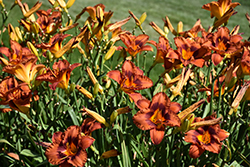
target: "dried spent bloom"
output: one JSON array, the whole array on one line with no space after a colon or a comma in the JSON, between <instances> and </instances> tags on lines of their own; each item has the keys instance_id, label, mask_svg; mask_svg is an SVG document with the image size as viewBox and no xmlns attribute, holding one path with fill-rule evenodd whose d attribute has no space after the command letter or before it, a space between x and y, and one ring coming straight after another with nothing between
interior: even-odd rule
<instances>
[{"instance_id":1,"label":"dried spent bloom","mask_svg":"<svg viewBox=\"0 0 250 167\"><path fill-rule=\"evenodd\" d=\"M188 142L192 143L192 145L190 147L189 154L191 158L197 158L206 150L217 154L220 152L222 145L221 141L225 140L229 135L229 133L222 129L221 129L219 124L214 124L216 125L207 126L203 126L195 130L191 130L185 133L185 141ZM214 114L212 115L207 117L203 119L196 119L195 122L199 122L201 121L215 119L216 115Z\"/></svg>"},{"instance_id":2,"label":"dried spent bloom","mask_svg":"<svg viewBox=\"0 0 250 167\"><path fill-rule=\"evenodd\" d=\"M95 139L89 136L82 136L81 134L80 127L75 125L68 127L66 131L65 132L61 132L59 131L54 133L52 139L52 145L51 143L47 149L46 148L45 154L49 162L54 165L59 165L64 167L67 166L84 166L87 160L87 154L86 149L91 146Z\"/></svg>"},{"instance_id":3,"label":"dried spent bloom","mask_svg":"<svg viewBox=\"0 0 250 167\"><path fill-rule=\"evenodd\" d=\"M68 85L71 73L73 70L75 68L81 65L80 63L75 63L71 65L69 63L67 60L59 60L59 61L54 63L52 67L53 69L54 70L48 69L47 68L46 73L39 75L36 79L36 80L41 81L47 81L53 84L49 86L53 90L55 90L57 86L58 87L64 89L68 89Z\"/></svg>"},{"instance_id":4,"label":"dried spent bloom","mask_svg":"<svg viewBox=\"0 0 250 167\"><path fill-rule=\"evenodd\" d=\"M175 126L179 127L181 123L181 121L177 114L181 109L181 105L179 103L175 102L171 102L170 100L165 93L161 92L153 96L152 101L152 102L146 99L142 99L137 101L137 105L140 110L140 111L136 113L133 117L133 121L136 125L139 128L143 130L150 130L150 136L152 141L155 145L160 144L164 137L165 131L166 126Z\"/></svg>"},{"instance_id":5,"label":"dried spent bloom","mask_svg":"<svg viewBox=\"0 0 250 167\"><path fill-rule=\"evenodd\" d=\"M136 90L140 90L149 88L153 86L153 83L151 79L143 75L143 71L134 65L134 63L128 60L126 60L123 65L122 68L122 74L120 71L116 70L111 71L107 73L107 76L120 84L120 86L121 90L128 94L135 102L139 99L143 98L142 97L140 93L135 92Z\"/></svg>"}]
</instances>

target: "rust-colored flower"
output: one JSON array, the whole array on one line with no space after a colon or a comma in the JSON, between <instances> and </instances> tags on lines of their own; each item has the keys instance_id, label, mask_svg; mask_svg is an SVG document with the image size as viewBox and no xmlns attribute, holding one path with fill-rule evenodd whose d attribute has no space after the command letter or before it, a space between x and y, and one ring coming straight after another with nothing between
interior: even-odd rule
<instances>
[{"instance_id":1,"label":"rust-colored flower","mask_svg":"<svg viewBox=\"0 0 250 167\"><path fill-rule=\"evenodd\" d=\"M70 166L84 166L87 160L87 154L86 149L91 146L95 139L89 136L82 136L80 131L80 127L75 125L68 127L66 131L64 132L59 132L61 131L54 133L54 134L52 138L52 145L51 143L47 149L46 148L45 154L49 162L54 165L59 165L63 167Z\"/></svg>"},{"instance_id":2,"label":"rust-colored flower","mask_svg":"<svg viewBox=\"0 0 250 167\"><path fill-rule=\"evenodd\" d=\"M148 42L149 36L144 34L141 34L137 36L135 36L131 34L120 34L119 36L122 41L126 46L125 50L133 57L135 57L137 54L142 52L143 51L153 51L153 48L151 46L147 45L144 45Z\"/></svg>"},{"instance_id":3,"label":"rust-colored flower","mask_svg":"<svg viewBox=\"0 0 250 167\"><path fill-rule=\"evenodd\" d=\"M196 65L194 66L203 67L205 60L203 59L204 53L205 52L206 54L206 50L202 49L201 45L193 40L188 38L186 39L183 37L176 37L174 38L177 48L177 52L178 50L179 57L184 66L186 66L190 64L190 63Z\"/></svg>"},{"instance_id":4,"label":"rust-colored flower","mask_svg":"<svg viewBox=\"0 0 250 167\"><path fill-rule=\"evenodd\" d=\"M111 71L107 73L107 76L112 79L119 83L120 85L121 90L128 94L135 102L139 99L143 98L142 97L140 93L135 92L136 90L140 90L149 88L154 85L151 79L143 75L143 71L134 65L135 64L128 60L126 60L123 65L122 68L122 74L120 71L116 70Z\"/></svg>"},{"instance_id":5,"label":"rust-colored flower","mask_svg":"<svg viewBox=\"0 0 250 167\"><path fill-rule=\"evenodd\" d=\"M36 57L28 48L24 47L21 46L18 42L11 40L10 41L10 45L11 49L10 49L6 47L0 47L0 63L4 65L4 66L9 65L15 65L25 60L27 60L31 58L35 58ZM5 55L8 59L9 60L5 59L3 55Z\"/></svg>"},{"instance_id":6,"label":"rust-colored flower","mask_svg":"<svg viewBox=\"0 0 250 167\"><path fill-rule=\"evenodd\" d=\"M239 35L231 35L229 29L226 27L220 27L217 32L208 34L208 38L212 41L205 44L203 46L208 48L214 51L212 55L211 56L212 62L215 64L213 65L217 65L225 58L223 57L230 58L236 55L242 51L242 41L241 43L242 37Z\"/></svg>"},{"instance_id":7,"label":"rust-colored flower","mask_svg":"<svg viewBox=\"0 0 250 167\"><path fill-rule=\"evenodd\" d=\"M170 49L170 45L168 40L165 37L161 36L159 38L159 42L157 43L154 41L150 41L148 42L152 44L157 48L157 52L155 60L156 63L162 63L164 62L164 58L165 58L167 54L169 49Z\"/></svg>"},{"instance_id":8,"label":"rust-colored flower","mask_svg":"<svg viewBox=\"0 0 250 167\"><path fill-rule=\"evenodd\" d=\"M38 15L38 19L36 21L45 34L54 34L57 30L61 24L62 20L61 19L61 12L57 11L52 11L52 9L48 9L47 11L43 10L39 10L35 13Z\"/></svg>"},{"instance_id":9,"label":"rust-colored flower","mask_svg":"<svg viewBox=\"0 0 250 167\"><path fill-rule=\"evenodd\" d=\"M229 133L222 129L221 129L219 124L214 124L216 125L207 126L203 126L195 130L191 130L185 133L185 141L188 142L192 143L192 145L190 147L189 154L191 158L197 158L206 150L217 154L220 152L222 145L221 141L225 140L229 135ZM216 115L214 114L212 115L207 117L203 119L200 118L195 120L195 122L197 122L207 120L215 119Z\"/></svg>"},{"instance_id":10,"label":"rust-colored flower","mask_svg":"<svg viewBox=\"0 0 250 167\"><path fill-rule=\"evenodd\" d=\"M239 5L241 4L237 2L232 3L232 0L219 0L216 2L217 1L213 1L209 3L202 6L203 9L210 11L211 18L215 17L214 16L218 19L220 19L230 8L234 8ZM227 21L226 19L225 23Z\"/></svg>"},{"instance_id":11,"label":"rust-colored flower","mask_svg":"<svg viewBox=\"0 0 250 167\"><path fill-rule=\"evenodd\" d=\"M58 87L64 89L68 89L68 85L70 77L70 75L73 69L81 65L80 63L75 63L71 65L69 63L67 60L59 60L59 61L54 63L52 67L54 69L52 70L48 68L46 73L38 76L36 79L36 80L41 81L47 81L53 84L49 86L53 90L55 90L57 86Z\"/></svg>"},{"instance_id":12,"label":"rust-colored flower","mask_svg":"<svg viewBox=\"0 0 250 167\"><path fill-rule=\"evenodd\" d=\"M14 76L8 76L6 77L1 81L0 86L0 100L1 98L0 104L4 104L4 105L8 104L7 99L7 92L11 89L17 87L18 83L16 79L15 80Z\"/></svg>"},{"instance_id":13,"label":"rust-colored flower","mask_svg":"<svg viewBox=\"0 0 250 167\"><path fill-rule=\"evenodd\" d=\"M35 77L35 75L42 69L46 67L42 64L35 64L37 60L37 58L35 57L21 62L16 65L9 65L4 67L3 70L3 71L14 75L20 80L28 84L29 85L31 85L31 81L33 81Z\"/></svg>"},{"instance_id":14,"label":"rust-colored flower","mask_svg":"<svg viewBox=\"0 0 250 167\"><path fill-rule=\"evenodd\" d=\"M67 37L71 35L67 34L55 34L51 39L50 37L49 43L43 43L36 45L37 48L41 48L47 50L48 50L53 54L54 54L59 51L62 47L62 41Z\"/></svg>"},{"instance_id":15,"label":"rust-colored flower","mask_svg":"<svg viewBox=\"0 0 250 167\"><path fill-rule=\"evenodd\" d=\"M153 96L152 101L152 102L146 99L142 99L137 101L137 105L140 110L137 114L134 115L133 120L137 127L143 130L150 130L150 135L151 139L154 144L160 144L164 137L165 131L165 127L168 126L180 126L181 122L180 118L176 114L181 110L181 106L179 103L175 102L171 102L170 100L165 93L161 92Z\"/></svg>"},{"instance_id":16,"label":"rust-colored flower","mask_svg":"<svg viewBox=\"0 0 250 167\"><path fill-rule=\"evenodd\" d=\"M91 133L96 130L104 127L104 124L100 123L101 122L96 122L96 119L92 118L86 118L83 122L81 126L81 132L85 134L86 135L91 136Z\"/></svg>"},{"instance_id":17,"label":"rust-colored flower","mask_svg":"<svg viewBox=\"0 0 250 167\"><path fill-rule=\"evenodd\" d=\"M29 87L28 84L24 83L21 83L15 87L8 90L5 94L6 101L11 108L20 112L25 113L23 114L28 114L30 107L30 103L32 100L32 92Z\"/></svg>"}]
</instances>

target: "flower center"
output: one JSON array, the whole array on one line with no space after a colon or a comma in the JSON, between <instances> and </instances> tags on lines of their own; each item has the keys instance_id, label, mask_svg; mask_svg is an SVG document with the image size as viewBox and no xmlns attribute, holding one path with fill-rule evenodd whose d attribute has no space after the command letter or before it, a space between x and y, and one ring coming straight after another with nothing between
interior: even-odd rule
<instances>
[{"instance_id":1,"label":"flower center","mask_svg":"<svg viewBox=\"0 0 250 167\"><path fill-rule=\"evenodd\" d=\"M221 50L226 50L227 49L223 41L223 39L222 41L219 37L218 42L218 49Z\"/></svg>"},{"instance_id":2,"label":"flower center","mask_svg":"<svg viewBox=\"0 0 250 167\"><path fill-rule=\"evenodd\" d=\"M162 125L162 122L166 121L165 120L165 119L162 114L162 110L157 109L157 111L156 109L154 113L151 117L150 120L155 124L158 126L158 125Z\"/></svg>"},{"instance_id":3,"label":"flower center","mask_svg":"<svg viewBox=\"0 0 250 167\"><path fill-rule=\"evenodd\" d=\"M67 147L65 151L63 153L67 155L68 156L74 156L77 152L78 150L76 146L72 141L69 145L69 143L66 143L66 147Z\"/></svg>"},{"instance_id":4,"label":"flower center","mask_svg":"<svg viewBox=\"0 0 250 167\"><path fill-rule=\"evenodd\" d=\"M211 136L208 131L206 131L202 134L197 136L198 140L201 142L205 144L207 144L211 142Z\"/></svg>"},{"instance_id":5,"label":"flower center","mask_svg":"<svg viewBox=\"0 0 250 167\"><path fill-rule=\"evenodd\" d=\"M193 55L193 50L192 52L190 48L187 48L187 50L183 49L182 50L182 58L186 60L189 60Z\"/></svg>"}]
</instances>

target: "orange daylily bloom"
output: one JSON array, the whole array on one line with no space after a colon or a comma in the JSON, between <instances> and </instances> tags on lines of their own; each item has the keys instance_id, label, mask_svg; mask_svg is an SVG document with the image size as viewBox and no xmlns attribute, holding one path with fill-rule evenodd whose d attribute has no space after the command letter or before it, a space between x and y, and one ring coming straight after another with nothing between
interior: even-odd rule
<instances>
[{"instance_id":1,"label":"orange daylily bloom","mask_svg":"<svg viewBox=\"0 0 250 167\"><path fill-rule=\"evenodd\" d=\"M27 48L21 46L18 42L11 40L10 41L10 45L11 49L10 49L6 47L0 47L0 63L5 66L8 65L15 65L23 61L27 60L31 58L36 58L36 56ZM3 55L5 55L8 59L7 61L6 57L5 59Z\"/></svg>"},{"instance_id":2,"label":"orange daylily bloom","mask_svg":"<svg viewBox=\"0 0 250 167\"><path fill-rule=\"evenodd\" d=\"M61 132L59 131L54 133L52 138L52 142L48 147L45 152L45 154L49 162L54 165L67 166L84 166L87 160L87 154L86 149L92 145L95 140L95 139L89 136L82 136L81 134L81 130L79 126L74 125L69 127L68 127L66 131L65 132Z\"/></svg>"},{"instance_id":3,"label":"orange daylily bloom","mask_svg":"<svg viewBox=\"0 0 250 167\"><path fill-rule=\"evenodd\" d=\"M242 41L241 43L242 37L239 35L231 35L228 28L226 27L221 27L219 28L218 28L217 32L208 34L207 37L211 42L206 42L208 43L203 44L203 46L208 48L214 51L214 52L211 56L212 62L215 64L213 65L218 65L224 58L225 57L230 58L240 53L241 53L242 49Z\"/></svg>"},{"instance_id":4,"label":"orange daylily bloom","mask_svg":"<svg viewBox=\"0 0 250 167\"><path fill-rule=\"evenodd\" d=\"M140 111L136 113L133 117L133 121L136 125L139 128L143 130L150 130L150 136L152 141L154 145L160 144L164 137L165 131L166 126L175 126L179 127L181 123L181 121L177 114L181 109L181 105L179 103L175 102L171 102L167 95L165 93L161 92L153 96L152 101L151 103L149 100L145 99L138 100L136 104L137 104L138 108L140 108Z\"/></svg>"},{"instance_id":5,"label":"orange daylily bloom","mask_svg":"<svg viewBox=\"0 0 250 167\"><path fill-rule=\"evenodd\" d=\"M202 6L203 9L210 11L211 18L215 17L214 16L218 19L220 19L230 8L234 8L239 5L241 4L237 2L232 3L232 0L219 0L216 2L217 1L213 1L209 3Z\"/></svg>"},{"instance_id":6,"label":"orange daylily bloom","mask_svg":"<svg viewBox=\"0 0 250 167\"><path fill-rule=\"evenodd\" d=\"M42 64L35 64L37 60L36 56L35 58L31 58L28 60L21 62L16 65L9 65L4 67L3 70L3 71L14 75L20 80L28 84L29 85L31 85L31 81L33 81L35 76L41 69L45 68L46 67Z\"/></svg>"},{"instance_id":7,"label":"orange daylily bloom","mask_svg":"<svg viewBox=\"0 0 250 167\"><path fill-rule=\"evenodd\" d=\"M137 54L142 52L143 51L153 51L153 48L151 46L147 45L144 45L148 42L149 36L144 34L141 34L137 36L135 36L131 34L120 34L119 36L122 41L126 46L125 50L133 57L135 57Z\"/></svg>"},{"instance_id":8,"label":"orange daylily bloom","mask_svg":"<svg viewBox=\"0 0 250 167\"><path fill-rule=\"evenodd\" d=\"M126 60L123 65L122 68L122 74L120 71L116 70L111 71L107 73L107 76L112 79L119 83L120 85L121 90L122 90L126 93L136 102L137 100L142 98L141 94L136 92L135 91L149 88L153 86L153 83L151 79L143 75L143 71L134 65L135 64L128 60Z\"/></svg>"},{"instance_id":9,"label":"orange daylily bloom","mask_svg":"<svg viewBox=\"0 0 250 167\"><path fill-rule=\"evenodd\" d=\"M70 75L73 69L81 65L80 63L75 63L71 65L69 63L67 60L59 60L59 61L54 63L52 67L53 69L54 70L48 69L47 68L46 73L43 74L38 76L36 79L36 80L41 81L47 81L53 84L49 86L53 90L55 90L57 86L58 87L64 89L68 89L68 85L70 77Z\"/></svg>"},{"instance_id":10,"label":"orange daylily bloom","mask_svg":"<svg viewBox=\"0 0 250 167\"><path fill-rule=\"evenodd\" d=\"M250 54L249 49L246 48L248 47L244 47L243 53L240 64L242 74L245 75L250 75Z\"/></svg>"},{"instance_id":11,"label":"orange daylily bloom","mask_svg":"<svg viewBox=\"0 0 250 167\"><path fill-rule=\"evenodd\" d=\"M8 76L6 77L1 81L0 86L0 100L1 98L0 104L6 105L8 104L7 99L7 92L11 89L17 87L18 83L16 79L15 80L14 76Z\"/></svg>"},{"instance_id":12,"label":"orange daylily bloom","mask_svg":"<svg viewBox=\"0 0 250 167\"><path fill-rule=\"evenodd\" d=\"M197 158L206 150L217 154L220 152L222 145L221 141L225 140L229 135L229 133L222 129L221 129L219 124L214 124L216 125L206 126L202 126L195 130L191 130L185 133L185 141L188 142L192 143L192 145L190 147L189 154L191 158ZM216 115L214 114L212 115L207 117L203 119L199 118L196 118L194 122L198 122L203 121L216 119Z\"/></svg>"},{"instance_id":13,"label":"orange daylily bloom","mask_svg":"<svg viewBox=\"0 0 250 167\"><path fill-rule=\"evenodd\" d=\"M48 50L53 54L54 54L59 51L62 47L62 41L67 37L71 35L67 34L55 34L51 39L50 37L49 43L43 43L36 45L37 48L41 48L47 50Z\"/></svg>"},{"instance_id":14,"label":"orange daylily bloom","mask_svg":"<svg viewBox=\"0 0 250 167\"><path fill-rule=\"evenodd\" d=\"M42 31L46 34L54 34L61 25L62 20L61 19L61 12L57 11L52 11L52 9L48 9L47 11L43 10L39 10L35 13L38 15L38 19L36 21L40 27Z\"/></svg>"},{"instance_id":15,"label":"orange daylily bloom","mask_svg":"<svg viewBox=\"0 0 250 167\"><path fill-rule=\"evenodd\" d=\"M194 41L194 40L188 38L186 39L183 37L175 37L174 40L175 40L175 44L177 47L177 49L180 61L182 62L184 66L186 66L190 64L190 63L196 65L194 66L203 67L205 61L203 58L204 54L206 53L206 49L203 49L199 43Z\"/></svg>"},{"instance_id":16,"label":"orange daylily bloom","mask_svg":"<svg viewBox=\"0 0 250 167\"><path fill-rule=\"evenodd\" d=\"M96 122L96 119L92 118L86 118L83 122L81 126L81 132L85 134L84 135L92 136L91 135L91 133L94 131L104 127L104 124L100 123L101 122Z\"/></svg>"},{"instance_id":17,"label":"orange daylily bloom","mask_svg":"<svg viewBox=\"0 0 250 167\"><path fill-rule=\"evenodd\" d=\"M157 49L157 52L155 60L156 63L162 63L164 62L164 58L165 58L167 54L169 49L170 49L170 45L168 40L164 37L160 36L159 39L159 43L156 43L155 41L151 41L147 42L150 43L154 45Z\"/></svg>"}]
</instances>

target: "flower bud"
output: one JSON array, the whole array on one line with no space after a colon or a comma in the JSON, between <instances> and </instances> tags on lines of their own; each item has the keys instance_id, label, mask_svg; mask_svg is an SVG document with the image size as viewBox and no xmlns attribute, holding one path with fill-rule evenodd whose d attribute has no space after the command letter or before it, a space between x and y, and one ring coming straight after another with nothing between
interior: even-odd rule
<instances>
[{"instance_id":1,"label":"flower bud","mask_svg":"<svg viewBox=\"0 0 250 167\"><path fill-rule=\"evenodd\" d=\"M77 84L75 88L86 97L92 100L94 100L93 97L93 95L88 91L82 87L78 85Z\"/></svg>"},{"instance_id":2,"label":"flower bud","mask_svg":"<svg viewBox=\"0 0 250 167\"><path fill-rule=\"evenodd\" d=\"M106 121L104 117L103 117L99 114L98 113L93 111L86 108L83 108L83 111L87 112L87 114L91 116L91 117L95 119L99 122L103 124L107 127L109 127L109 125Z\"/></svg>"},{"instance_id":3,"label":"flower bud","mask_svg":"<svg viewBox=\"0 0 250 167\"><path fill-rule=\"evenodd\" d=\"M38 57L39 56L37 50L32 43L28 41L27 44L28 47L33 54Z\"/></svg>"},{"instance_id":4,"label":"flower bud","mask_svg":"<svg viewBox=\"0 0 250 167\"><path fill-rule=\"evenodd\" d=\"M115 149L107 151L102 154L100 159L104 159L117 156L121 154L118 150Z\"/></svg>"},{"instance_id":5,"label":"flower bud","mask_svg":"<svg viewBox=\"0 0 250 167\"><path fill-rule=\"evenodd\" d=\"M147 16L146 12L144 12L139 19L141 25L143 22L144 22Z\"/></svg>"},{"instance_id":6,"label":"flower bud","mask_svg":"<svg viewBox=\"0 0 250 167\"><path fill-rule=\"evenodd\" d=\"M111 46L107 53L106 53L104 57L104 61L106 61L112 57L116 49L116 46Z\"/></svg>"},{"instance_id":7,"label":"flower bud","mask_svg":"<svg viewBox=\"0 0 250 167\"><path fill-rule=\"evenodd\" d=\"M118 116L118 114L117 110L114 110L111 115L110 118L110 124L111 124L115 121L117 116Z\"/></svg>"},{"instance_id":8,"label":"flower bud","mask_svg":"<svg viewBox=\"0 0 250 167\"><path fill-rule=\"evenodd\" d=\"M67 10L69 8L74 4L75 0L68 0L67 4L66 5Z\"/></svg>"}]
</instances>

